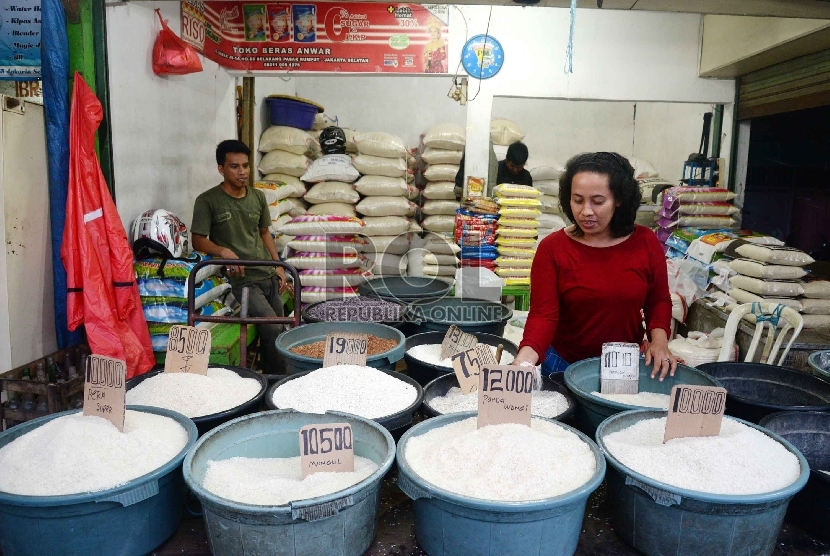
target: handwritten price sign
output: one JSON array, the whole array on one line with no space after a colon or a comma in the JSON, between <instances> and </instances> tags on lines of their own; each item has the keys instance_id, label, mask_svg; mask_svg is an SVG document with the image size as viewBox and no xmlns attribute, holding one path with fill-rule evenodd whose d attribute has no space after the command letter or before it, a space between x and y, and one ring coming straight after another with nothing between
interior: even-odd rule
<instances>
[{"instance_id":1,"label":"handwritten price sign","mask_svg":"<svg viewBox=\"0 0 830 556\"><path fill-rule=\"evenodd\" d=\"M323 367L347 364L348 365L354 365L365 366L368 352L368 335L364 334L338 333L333 333L326 336L325 350L323 361Z\"/></svg>"},{"instance_id":2,"label":"handwritten price sign","mask_svg":"<svg viewBox=\"0 0 830 556\"><path fill-rule=\"evenodd\" d=\"M442 342L440 359L446 359L454 355L459 352L468 350L474 348L478 342L476 336L462 331L461 329L452 324L449 328Z\"/></svg>"},{"instance_id":3,"label":"handwritten price sign","mask_svg":"<svg viewBox=\"0 0 830 556\"><path fill-rule=\"evenodd\" d=\"M318 472L354 472L354 440L351 426L345 423L330 424L308 425L301 428L299 435L302 475L303 480L308 475Z\"/></svg>"},{"instance_id":4,"label":"handwritten price sign","mask_svg":"<svg viewBox=\"0 0 830 556\"><path fill-rule=\"evenodd\" d=\"M479 387L477 428L495 424L513 423L531 426L531 411L532 393L535 381L535 370L517 366L507 366L488 365L481 368Z\"/></svg>"},{"instance_id":5,"label":"handwritten price sign","mask_svg":"<svg viewBox=\"0 0 830 556\"><path fill-rule=\"evenodd\" d=\"M477 344L475 348L460 352L452 356L452 364L461 389L463 394L468 394L478 389L480 371L482 366L490 366L497 365L495 358L489 345Z\"/></svg>"},{"instance_id":6,"label":"handwritten price sign","mask_svg":"<svg viewBox=\"0 0 830 556\"><path fill-rule=\"evenodd\" d=\"M670 394L670 404L664 436L664 443L675 438L688 437L719 436L725 408L727 390L720 387L687 385L679 385L673 387Z\"/></svg>"},{"instance_id":7,"label":"handwritten price sign","mask_svg":"<svg viewBox=\"0 0 830 556\"><path fill-rule=\"evenodd\" d=\"M122 432L124 427L125 411L126 376L126 361L97 355L90 355L87 359L85 374L83 416L96 416L106 418Z\"/></svg>"},{"instance_id":8,"label":"handwritten price sign","mask_svg":"<svg viewBox=\"0 0 830 556\"><path fill-rule=\"evenodd\" d=\"M640 350L638 344L628 343L606 343L602 345L601 366L601 387L600 392L604 394L638 394L639 380L639 356Z\"/></svg>"},{"instance_id":9,"label":"handwritten price sign","mask_svg":"<svg viewBox=\"0 0 830 556\"><path fill-rule=\"evenodd\" d=\"M164 371L174 373L186 373L206 375L209 362L212 340L210 330L187 326L175 325L170 328Z\"/></svg>"}]
</instances>

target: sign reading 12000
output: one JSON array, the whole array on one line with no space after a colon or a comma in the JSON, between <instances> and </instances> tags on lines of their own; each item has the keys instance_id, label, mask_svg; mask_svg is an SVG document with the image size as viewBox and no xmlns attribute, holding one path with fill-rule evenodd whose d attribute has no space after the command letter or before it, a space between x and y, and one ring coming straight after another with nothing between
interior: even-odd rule
<instances>
[{"instance_id":1,"label":"sign reading 12000","mask_svg":"<svg viewBox=\"0 0 830 556\"><path fill-rule=\"evenodd\" d=\"M447 73L448 9L446 5L345 3L314 3L234 1L209 1L183 0L182 5L182 38L195 47L208 58L227 68L243 71L283 72L287 71L429 73Z\"/></svg>"}]
</instances>

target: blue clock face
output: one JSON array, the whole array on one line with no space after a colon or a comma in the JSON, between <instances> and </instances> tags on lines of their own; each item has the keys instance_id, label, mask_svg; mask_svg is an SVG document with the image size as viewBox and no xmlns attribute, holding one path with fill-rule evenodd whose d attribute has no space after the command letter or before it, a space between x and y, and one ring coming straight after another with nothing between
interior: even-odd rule
<instances>
[{"instance_id":1,"label":"blue clock face","mask_svg":"<svg viewBox=\"0 0 830 556\"><path fill-rule=\"evenodd\" d=\"M496 39L491 36L485 35L477 35L468 40L462 51L462 63L465 70L471 77L482 79L487 79L496 75L500 70L504 63L504 51L502 45Z\"/></svg>"}]
</instances>

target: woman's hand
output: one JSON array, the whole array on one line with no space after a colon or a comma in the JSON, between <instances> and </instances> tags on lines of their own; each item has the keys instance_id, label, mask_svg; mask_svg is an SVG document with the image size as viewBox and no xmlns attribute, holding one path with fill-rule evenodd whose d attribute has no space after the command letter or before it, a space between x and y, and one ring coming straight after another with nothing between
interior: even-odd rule
<instances>
[{"instance_id":1,"label":"woman's hand","mask_svg":"<svg viewBox=\"0 0 830 556\"><path fill-rule=\"evenodd\" d=\"M518 351L517 355L514 359L512 365L520 365L525 362L535 366L539 361L539 357L535 350L528 346L524 346Z\"/></svg>"},{"instance_id":2,"label":"woman's hand","mask_svg":"<svg viewBox=\"0 0 830 556\"><path fill-rule=\"evenodd\" d=\"M651 331L651 341L648 348L645 353L645 363L648 367L653 361L654 367L650 378L654 378L659 374L659 380L663 381L667 374L673 377L675 374L678 362L678 358L672 355L668 348L668 339L665 331L661 329L655 329Z\"/></svg>"}]
</instances>

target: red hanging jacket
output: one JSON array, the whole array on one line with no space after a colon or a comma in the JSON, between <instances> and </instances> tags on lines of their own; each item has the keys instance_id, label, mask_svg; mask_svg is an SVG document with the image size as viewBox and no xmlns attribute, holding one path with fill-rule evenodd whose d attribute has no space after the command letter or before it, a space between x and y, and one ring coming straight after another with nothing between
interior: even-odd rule
<instances>
[{"instance_id":1,"label":"red hanging jacket","mask_svg":"<svg viewBox=\"0 0 830 556\"><path fill-rule=\"evenodd\" d=\"M149 331L143 313L134 274L132 252L124 229L100 168L94 146L95 133L103 117L102 105L77 71L74 77L70 126L70 163L66 218L61 247L61 257L67 273L67 291L68 327L71 331L84 324L91 351L95 354L126 360L128 379L148 371L155 363Z\"/></svg>"}]
</instances>

